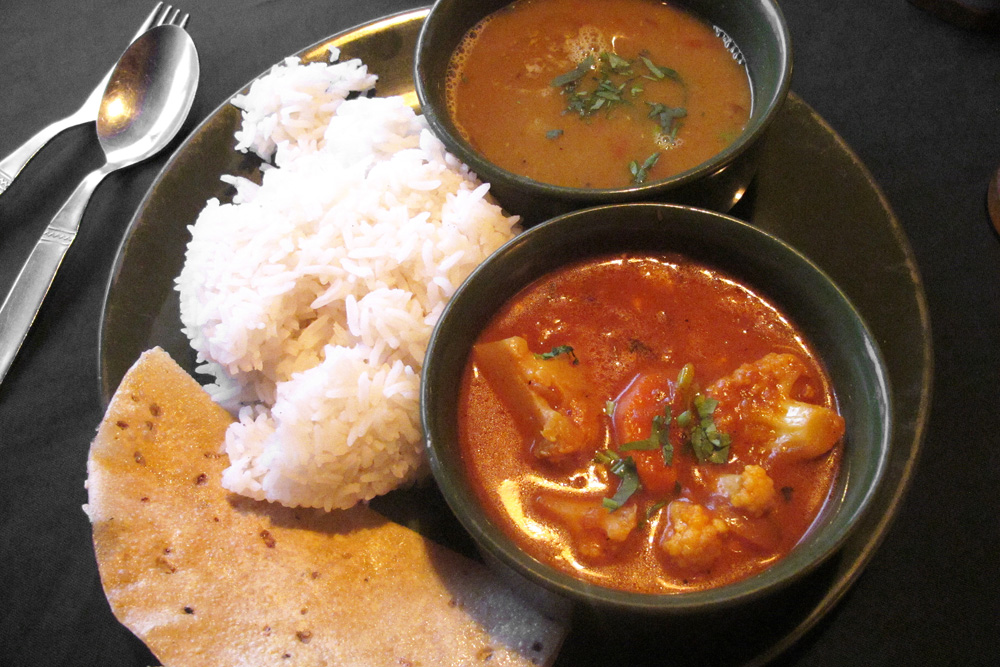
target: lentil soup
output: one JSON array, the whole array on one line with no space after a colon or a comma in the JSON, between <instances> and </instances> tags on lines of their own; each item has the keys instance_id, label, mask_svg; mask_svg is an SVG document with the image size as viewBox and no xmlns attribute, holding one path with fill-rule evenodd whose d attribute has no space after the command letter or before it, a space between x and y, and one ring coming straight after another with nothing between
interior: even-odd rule
<instances>
[{"instance_id":1,"label":"lentil soup","mask_svg":"<svg viewBox=\"0 0 1000 667\"><path fill-rule=\"evenodd\" d=\"M731 144L744 129L752 107L749 77L738 50L731 50L712 26L687 11L653 0L518 0L472 27L452 56L446 87L449 111L463 137L480 153L506 170L546 183L577 188L615 188L664 179L699 165Z\"/></svg>"}]
</instances>

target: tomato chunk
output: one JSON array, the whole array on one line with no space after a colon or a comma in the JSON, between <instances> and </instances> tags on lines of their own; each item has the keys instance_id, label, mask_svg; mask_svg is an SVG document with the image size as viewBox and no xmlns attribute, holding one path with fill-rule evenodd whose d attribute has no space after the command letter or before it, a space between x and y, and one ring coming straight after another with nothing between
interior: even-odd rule
<instances>
[{"instance_id":1,"label":"tomato chunk","mask_svg":"<svg viewBox=\"0 0 1000 667\"><path fill-rule=\"evenodd\" d=\"M616 401L613 419L616 444L619 450L628 443L649 439L653 429L654 418L665 413L668 406L673 410L676 397L676 383L672 376L662 371L650 371L635 378ZM628 450L621 453L632 457L635 462L638 475L643 487L656 493L673 493L678 480L679 448L675 448L671 465L665 465L662 449L657 448L649 450ZM676 426L672 424L668 427L671 442L677 442Z\"/></svg>"}]
</instances>

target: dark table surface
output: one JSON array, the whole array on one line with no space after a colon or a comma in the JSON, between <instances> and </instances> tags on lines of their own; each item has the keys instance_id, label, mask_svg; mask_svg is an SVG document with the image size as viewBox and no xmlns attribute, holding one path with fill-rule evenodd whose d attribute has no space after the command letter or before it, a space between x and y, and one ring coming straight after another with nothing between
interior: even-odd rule
<instances>
[{"instance_id":1,"label":"dark table surface","mask_svg":"<svg viewBox=\"0 0 1000 667\"><path fill-rule=\"evenodd\" d=\"M1000 163L1000 35L957 28L903 0L785 0L782 5L794 43L793 91L824 118L869 169L905 231L919 267L933 331L933 398L920 457L909 491L879 550L851 589L826 617L777 661L789 665L1000 664L1000 578L996 573L1000 526L1000 381L1000 239L990 226L986 206L987 184ZM105 289L119 242L144 195L169 156L169 149L156 159L108 177L92 198L82 226L19 357L0 388L0 666L149 665L154 658L113 618L102 592L84 514L87 447L103 412L97 375L98 331ZM4 0L0 8L0 155L5 155L45 124L74 110L119 54L153 2L131 0ZM402 0L215 0L180 5L194 15L188 28L201 54L201 82L186 133L253 77L283 57L350 26L421 4ZM40 230L83 175L101 164L92 125L65 133L39 155L0 201L0 289L5 293Z\"/></svg>"}]
</instances>

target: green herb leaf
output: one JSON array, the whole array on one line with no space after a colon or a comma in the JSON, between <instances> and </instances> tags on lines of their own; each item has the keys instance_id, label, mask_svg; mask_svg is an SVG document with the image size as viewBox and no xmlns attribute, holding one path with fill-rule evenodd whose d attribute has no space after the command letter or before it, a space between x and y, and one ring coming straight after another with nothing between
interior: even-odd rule
<instances>
[{"instance_id":1,"label":"green herb leaf","mask_svg":"<svg viewBox=\"0 0 1000 667\"><path fill-rule=\"evenodd\" d=\"M582 79L593 68L594 60L592 56L589 55L573 69L554 78L551 82L551 86L556 87L563 87Z\"/></svg>"},{"instance_id":2,"label":"green herb leaf","mask_svg":"<svg viewBox=\"0 0 1000 667\"><path fill-rule=\"evenodd\" d=\"M673 446L669 440L669 423L671 419L671 411L670 406L666 406L665 411L665 425L663 429L663 436L661 439L662 444L661 451L662 459L665 466L671 466L673 458L674 450Z\"/></svg>"},{"instance_id":3,"label":"green herb leaf","mask_svg":"<svg viewBox=\"0 0 1000 667\"><path fill-rule=\"evenodd\" d=\"M684 391L685 392L689 390L693 383L694 379L694 368L693 364L689 363L683 366L678 375L677 384L677 391L679 392Z\"/></svg>"},{"instance_id":4,"label":"green herb leaf","mask_svg":"<svg viewBox=\"0 0 1000 667\"><path fill-rule=\"evenodd\" d=\"M563 135L563 129L553 129L548 131L547 131L545 135L547 139L552 140L556 139Z\"/></svg>"},{"instance_id":5,"label":"green herb leaf","mask_svg":"<svg viewBox=\"0 0 1000 667\"><path fill-rule=\"evenodd\" d=\"M656 433L655 433L646 439L627 442L622 444L619 448L623 451L652 451L660 448L661 444L659 441Z\"/></svg>"},{"instance_id":6,"label":"green herb leaf","mask_svg":"<svg viewBox=\"0 0 1000 667\"><path fill-rule=\"evenodd\" d=\"M617 74L622 74L624 75L631 74L631 62L611 52L606 52L601 55L607 62L611 69Z\"/></svg>"},{"instance_id":7,"label":"green herb leaf","mask_svg":"<svg viewBox=\"0 0 1000 667\"><path fill-rule=\"evenodd\" d=\"M645 439L632 441L623 444L618 448L622 451L639 450L649 451L659 449L664 443L668 442L668 430L670 418L670 407L666 405L665 415L657 415L653 417L650 437Z\"/></svg>"},{"instance_id":8,"label":"green herb leaf","mask_svg":"<svg viewBox=\"0 0 1000 667\"><path fill-rule=\"evenodd\" d=\"M667 499L662 499L649 507L646 513L646 519L648 520L657 512L668 504L669 500Z\"/></svg>"},{"instance_id":9,"label":"green herb leaf","mask_svg":"<svg viewBox=\"0 0 1000 667\"><path fill-rule=\"evenodd\" d=\"M617 453L612 450L601 450L596 452L593 459L595 463L602 464L608 464L621 458Z\"/></svg>"},{"instance_id":10,"label":"green herb leaf","mask_svg":"<svg viewBox=\"0 0 1000 667\"><path fill-rule=\"evenodd\" d=\"M609 470L621 479L617 490L612 498L604 498L602 504L611 511L618 509L640 488L640 482L634 460L630 457L615 459L609 466Z\"/></svg>"},{"instance_id":11,"label":"green herb leaf","mask_svg":"<svg viewBox=\"0 0 1000 667\"><path fill-rule=\"evenodd\" d=\"M660 79L664 78L666 75L655 65L645 56L640 56L640 58L646 66L649 71L655 78Z\"/></svg>"},{"instance_id":12,"label":"green herb leaf","mask_svg":"<svg viewBox=\"0 0 1000 667\"><path fill-rule=\"evenodd\" d=\"M668 77L675 80L680 80L679 74L674 70L670 68L655 65L649 58L640 54L640 58L654 78L658 80Z\"/></svg>"},{"instance_id":13,"label":"green herb leaf","mask_svg":"<svg viewBox=\"0 0 1000 667\"><path fill-rule=\"evenodd\" d=\"M686 109L682 107L670 107L661 103L652 103L647 101L646 104L651 108L647 116L656 120L663 132L675 138L679 126L678 119L686 117L687 113Z\"/></svg>"},{"instance_id":14,"label":"green herb leaf","mask_svg":"<svg viewBox=\"0 0 1000 667\"><path fill-rule=\"evenodd\" d=\"M718 400L710 397L698 394L694 399L694 404L700 418L704 419L711 418L718 404Z\"/></svg>"},{"instance_id":15,"label":"green herb leaf","mask_svg":"<svg viewBox=\"0 0 1000 667\"><path fill-rule=\"evenodd\" d=\"M644 183L648 175L648 171L656 164L660 156L659 152L650 155L640 166L636 161L629 162L629 169L633 177L633 184L639 184Z\"/></svg>"},{"instance_id":16,"label":"green herb leaf","mask_svg":"<svg viewBox=\"0 0 1000 667\"><path fill-rule=\"evenodd\" d=\"M609 417L613 417L616 407L616 403L612 400L608 400L605 404L604 410L605 414Z\"/></svg>"},{"instance_id":17,"label":"green herb leaf","mask_svg":"<svg viewBox=\"0 0 1000 667\"><path fill-rule=\"evenodd\" d=\"M724 463L728 460L731 437L727 434L718 430L714 420L714 412L719 403L716 399L699 394L694 397L693 402L700 421L691 431L690 442L696 457L700 462L708 462L720 464Z\"/></svg>"},{"instance_id":18,"label":"green herb leaf","mask_svg":"<svg viewBox=\"0 0 1000 667\"><path fill-rule=\"evenodd\" d=\"M570 355L572 359L572 365L578 365L579 361L575 354L573 347L568 345L562 345L551 348L553 349L549 352L541 353L536 353L535 357L542 360L549 360L564 354Z\"/></svg>"}]
</instances>

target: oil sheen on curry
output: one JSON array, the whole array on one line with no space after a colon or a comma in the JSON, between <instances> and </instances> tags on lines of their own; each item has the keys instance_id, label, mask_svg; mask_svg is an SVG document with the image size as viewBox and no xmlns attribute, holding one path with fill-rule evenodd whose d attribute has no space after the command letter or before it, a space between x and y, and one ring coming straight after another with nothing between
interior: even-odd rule
<instances>
[{"instance_id":1,"label":"oil sheen on curry","mask_svg":"<svg viewBox=\"0 0 1000 667\"><path fill-rule=\"evenodd\" d=\"M545 183L578 188L618 188L666 178L696 166L728 147L745 128L751 108L749 77L738 51L731 52L712 26L692 14L655 0L518 0L472 27L452 57L446 87L450 113L463 137L484 156L506 170Z\"/></svg>"},{"instance_id":2,"label":"oil sheen on curry","mask_svg":"<svg viewBox=\"0 0 1000 667\"><path fill-rule=\"evenodd\" d=\"M608 587L643 593L673 593L716 587L748 577L784 557L807 531L828 496L840 465L844 424L823 367L793 324L761 296L723 274L675 255L623 254L592 259L557 270L523 289L493 318L472 348L460 392L459 429L463 461L479 497L492 519L530 555L574 576Z\"/></svg>"}]
</instances>

